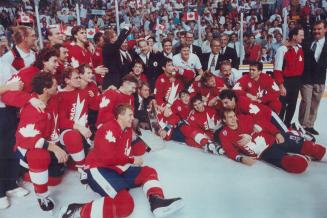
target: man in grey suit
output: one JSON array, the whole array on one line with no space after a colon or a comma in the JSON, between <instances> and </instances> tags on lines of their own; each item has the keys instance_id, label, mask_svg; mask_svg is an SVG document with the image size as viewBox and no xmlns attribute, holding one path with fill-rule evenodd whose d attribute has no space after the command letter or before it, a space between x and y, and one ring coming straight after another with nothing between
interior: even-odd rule
<instances>
[{"instance_id":1,"label":"man in grey suit","mask_svg":"<svg viewBox=\"0 0 327 218\"><path fill-rule=\"evenodd\" d=\"M302 98L300 106L299 115L299 121L306 131L312 134L316 135L320 134L314 128L314 123L316 119L319 105L321 98L325 90L326 73L327 65L327 44L326 37L327 27L325 21L316 21L313 26L313 39L312 43L308 43L308 46L304 48L304 72L302 76L302 80L303 84L300 90Z\"/></svg>"}]
</instances>

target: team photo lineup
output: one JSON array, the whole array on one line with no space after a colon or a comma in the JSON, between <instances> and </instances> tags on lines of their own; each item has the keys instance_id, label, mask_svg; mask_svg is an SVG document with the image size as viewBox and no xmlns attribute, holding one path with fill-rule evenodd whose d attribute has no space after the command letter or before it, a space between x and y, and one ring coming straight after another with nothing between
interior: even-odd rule
<instances>
[{"instance_id":1,"label":"team photo lineup","mask_svg":"<svg viewBox=\"0 0 327 218\"><path fill-rule=\"evenodd\" d=\"M158 171L143 161L143 156L162 151L164 142L173 141L182 146L195 148L210 155L233 160L230 164L243 164L250 167L260 161L266 162L270 166L294 175L308 172L311 161L326 162L326 143L318 140L319 130L315 125L320 103L324 97L327 68L327 0L319 0L112 0L15 0L0 2L0 212L5 212L17 196L23 198L33 192L40 211L52 213L56 209L60 218L101 218L130 217L136 205L129 190L141 186L154 217L173 216L185 207L185 200L177 194L171 197L165 196L165 187L160 183ZM99 195L97 199L82 203L78 201L63 205L53 199L49 185L59 189L68 171L77 171L76 184L81 184ZM34 190L28 190L21 185L22 181L32 184Z\"/></svg>"}]
</instances>

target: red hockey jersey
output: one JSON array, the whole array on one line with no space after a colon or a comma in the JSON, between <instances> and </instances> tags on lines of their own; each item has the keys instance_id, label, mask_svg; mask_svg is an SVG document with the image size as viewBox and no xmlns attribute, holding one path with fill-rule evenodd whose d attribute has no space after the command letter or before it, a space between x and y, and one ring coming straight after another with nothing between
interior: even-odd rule
<instances>
[{"instance_id":1,"label":"red hockey jersey","mask_svg":"<svg viewBox=\"0 0 327 218\"><path fill-rule=\"evenodd\" d=\"M239 115L238 118L238 128L234 130L228 127L224 127L221 131L219 135L220 140L223 147L228 157L234 160L242 153L248 156L255 157L259 158L263 151L273 144L276 140L275 136L278 132L277 128L269 122L263 121L258 122L254 122L253 118L248 115ZM237 142L242 138L241 134L249 134L252 138L251 142L243 146Z\"/></svg>"},{"instance_id":2,"label":"red hockey jersey","mask_svg":"<svg viewBox=\"0 0 327 218\"><path fill-rule=\"evenodd\" d=\"M182 82L175 78L174 81L167 77L165 73L162 73L157 79L155 85L155 92L154 90L155 98L156 100L158 105L163 106L167 104L172 105L174 102L178 97L179 92L184 89L184 84L183 86Z\"/></svg>"},{"instance_id":3,"label":"red hockey jersey","mask_svg":"<svg viewBox=\"0 0 327 218\"><path fill-rule=\"evenodd\" d=\"M75 123L76 123L82 126L87 127L88 125L88 110L90 101L89 100L89 95L86 90L82 90L76 89L72 91L62 91L58 92L58 99L60 107L59 108L59 123L60 129L72 129Z\"/></svg>"},{"instance_id":4,"label":"red hockey jersey","mask_svg":"<svg viewBox=\"0 0 327 218\"><path fill-rule=\"evenodd\" d=\"M74 44L75 45L71 45L68 51L68 61L72 67L76 68L81 65L83 64L87 64L93 67L92 60L92 55L90 51L86 48L82 48L81 46Z\"/></svg>"},{"instance_id":5,"label":"red hockey jersey","mask_svg":"<svg viewBox=\"0 0 327 218\"><path fill-rule=\"evenodd\" d=\"M205 105L205 110L202 112L198 112L194 110L192 110L187 121L188 122L190 126L195 128L200 129L203 131L211 138L213 137L213 133L217 130L222 126L222 122L220 117L216 110L210 107L206 106Z\"/></svg>"},{"instance_id":6,"label":"red hockey jersey","mask_svg":"<svg viewBox=\"0 0 327 218\"><path fill-rule=\"evenodd\" d=\"M219 77L215 77L216 85L216 87L207 87L203 85L200 81L194 81L191 85L188 90L191 95L191 96L195 96L197 93L204 97L206 97L208 100L209 101L214 98L218 96L221 90L221 89L225 87L224 81L220 78Z\"/></svg>"},{"instance_id":7,"label":"red hockey jersey","mask_svg":"<svg viewBox=\"0 0 327 218\"><path fill-rule=\"evenodd\" d=\"M20 121L17 129L16 136L16 148L19 147L28 150L30 149L41 148L44 146L46 141L54 143L59 140L58 117L58 105L57 100L54 95L48 102L46 108L44 112L40 112L31 105L29 104L24 107L21 112L20 117Z\"/></svg>"},{"instance_id":8,"label":"red hockey jersey","mask_svg":"<svg viewBox=\"0 0 327 218\"><path fill-rule=\"evenodd\" d=\"M180 119L181 120L186 120L188 117L192 109L190 105L189 104L185 104L179 99L177 99L173 104L171 107L171 109L175 115L176 114Z\"/></svg>"},{"instance_id":9,"label":"red hockey jersey","mask_svg":"<svg viewBox=\"0 0 327 218\"><path fill-rule=\"evenodd\" d=\"M2 96L2 100L5 104L16 107L22 107L27 104L31 97L30 93L32 92L32 88L31 83L32 79L36 73L40 72L40 69L32 65L32 66L23 69L18 72L17 74L13 75L11 79L9 79L7 83L15 82L20 81L24 83L24 87L23 87L22 91L11 91L5 92Z\"/></svg>"},{"instance_id":10,"label":"red hockey jersey","mask_svg":"<svg viewBox=\"0 0 327 218\"><path fill-rule=\"evenodd\" d=\"M106 123L110 120L114 119L114 108L119 104L124 104L124 103L132 105L133 110L134 112L134 96L125 94L118 90L114 90L110 89L106 91L100 96L100 98L99 111L96 126L98 127L102 124Z\"/></svg>"},{"instance_id":11,"label":"red hockey jersey","mask_svg":"<svg viewBox=\"0 0 327 218\"><path fill-rule=\"evenodd\" d=\"M245 75L239 79L233 88L233 90L240 92L240 94L246 95L246 93L248 93L257 97L264 104L266 104L272 101L278 100L279 98L279 87L275 82L269 75L262 73L261 73L258 80L256 81L252 79L251 79L249 75Z\"/></svg>"},{"instance_id":12,"label":"red hockey jersey","mask_svg":"<svg viewBox=\"0 0 327 218\"><path fill-rule=\"evenodd\" d=\"M134 158L130 155L131 151L132 129L130 128L123 130L121 128L117 121L114 119L102 125L98 130L95 136L94 143L94 148L88 155L86 159L86 168L103 167L112 169L119 173L122 173L128 169L133 162L134 164Z\"/></svg>"}]
</instances>

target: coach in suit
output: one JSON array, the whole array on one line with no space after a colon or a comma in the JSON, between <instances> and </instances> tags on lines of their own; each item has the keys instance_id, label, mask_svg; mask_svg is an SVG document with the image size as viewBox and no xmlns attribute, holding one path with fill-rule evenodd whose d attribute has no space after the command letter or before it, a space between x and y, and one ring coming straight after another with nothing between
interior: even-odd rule
<instances>
[{"instance_id":1,"label":"coach in suit","mask_svg":"<svg viewBox=\"0 0 327 218\"><path fill-rule=\"evenodd\" d=\"M220 52L221 47L220 40L216 38L215 38L211 40L210 44L211 52L209 53L204 53L201 60L202 68L205 71L210 71L212 74L213 72L214 71L219 70L221 62L222 62Z\"/></svg>"},{"instance_id":2,"label":"coach in suit","mask_svg":"<svg viewBox=\"0 0 327 218\"><path fill-rule=\"evenodd\" d=\"M227 46L229 40L229 36L227 34L223 33L222 35L221 33L220 40L221 46L220 53L221 57L220 59L221 61L225 60L229 60L232 64L232 67L238 69L239 65L239 60L237 56L236 50L232 48Z\"/></svg>"},{"instance_id":3,"label":"coach in suit","mask_svg":"<svg viewBox=\"0 0 327 218\"><path fill-rule=\"evenodd\" d=\"M316 119L319 105L321 98L325 90L326 73L327 65L327 47L326 34L327 30L326 21L316 21L313 26L313 41L307 45L304 49L304 72L302 76L302 86L300 90L302 98L300 105L299 116L299 120L300 124L304 127L306 131L312 134L316 135L320 134L314 129L314 123Z\"/></svg>"},{"instance_id":4,"label":"coach in suit","mask_svg":"<svg viewBox=\"0 0 327 218\"><path fill-rule=\"evenodd\" d=\"M146 76L150 85L150 87L152 91L154 90L155 82L157 78L163 71L160 65L160 55L156 53L152 52L150 52L150 49L147 41L145 40L140 40L138 43L138 48L139 46L141 52L140 53L136 58L141 60L143 62L144 66L144 73Z\"/></svg>"},{"instance_id":5,"label":"coach in suit","mask_svg":"<svg viewBox=\"0 0 327 218\"><path fill-rule=\"evenodd\" d=\"M128 46L127 42L125 41L130 32L129 27L125 26L122 30L118 38L114 30L110 30L106 31L104 35L105 43L103 49L103 65L109 69L109 73L106 74L103 81L103 88L104 90L113 85L118 88L120 86L120 82L121 78L129 72L132 66L132 62L133 58L131 53L127 50Z\"/></svg>"},{"instance_id":6,"label":"coach in suit","mask_svg":"<svg viewBox=\"0 0 327 218\"><path fill-rule=\"evenodd\" d=\"M190 52L197 55L199 58L200 60L202 56L202 51L200 47L195 45L193 45L194 40L194 36L193 32L187 32L186 34L186 38L185 42L190 48ZM180 53L180 52L182 45L181 45L177 47L176 48L174 54L176 54Z\"/></svg>"}]
</instances>

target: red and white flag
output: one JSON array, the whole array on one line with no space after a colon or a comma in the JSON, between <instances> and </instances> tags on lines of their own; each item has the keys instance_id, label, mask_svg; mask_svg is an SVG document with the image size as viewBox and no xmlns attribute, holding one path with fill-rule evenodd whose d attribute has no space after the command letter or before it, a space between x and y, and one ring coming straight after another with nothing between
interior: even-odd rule
<instances>
[{"instance_id":1,"label":"red and white flag","mask_svg":"<svg viewBox=\"0 0 327 218\"><path fill-rule=\"evenodd\" d=\"M188 12L184 14L184 19L187 21L194 21L198 20L198 12Z\"/></svg>"},{"instance_id":2,"label":"red and white flag","mask_svg":"<svg viewBox=\"0 0 327 218\"><path fill-rule=\"evenodd\" d=\"M96 32L97 32L95 28L87 28L86 30L87 34L87 38L89 39L93 39Z\"/></svg>"}]
</instances>

